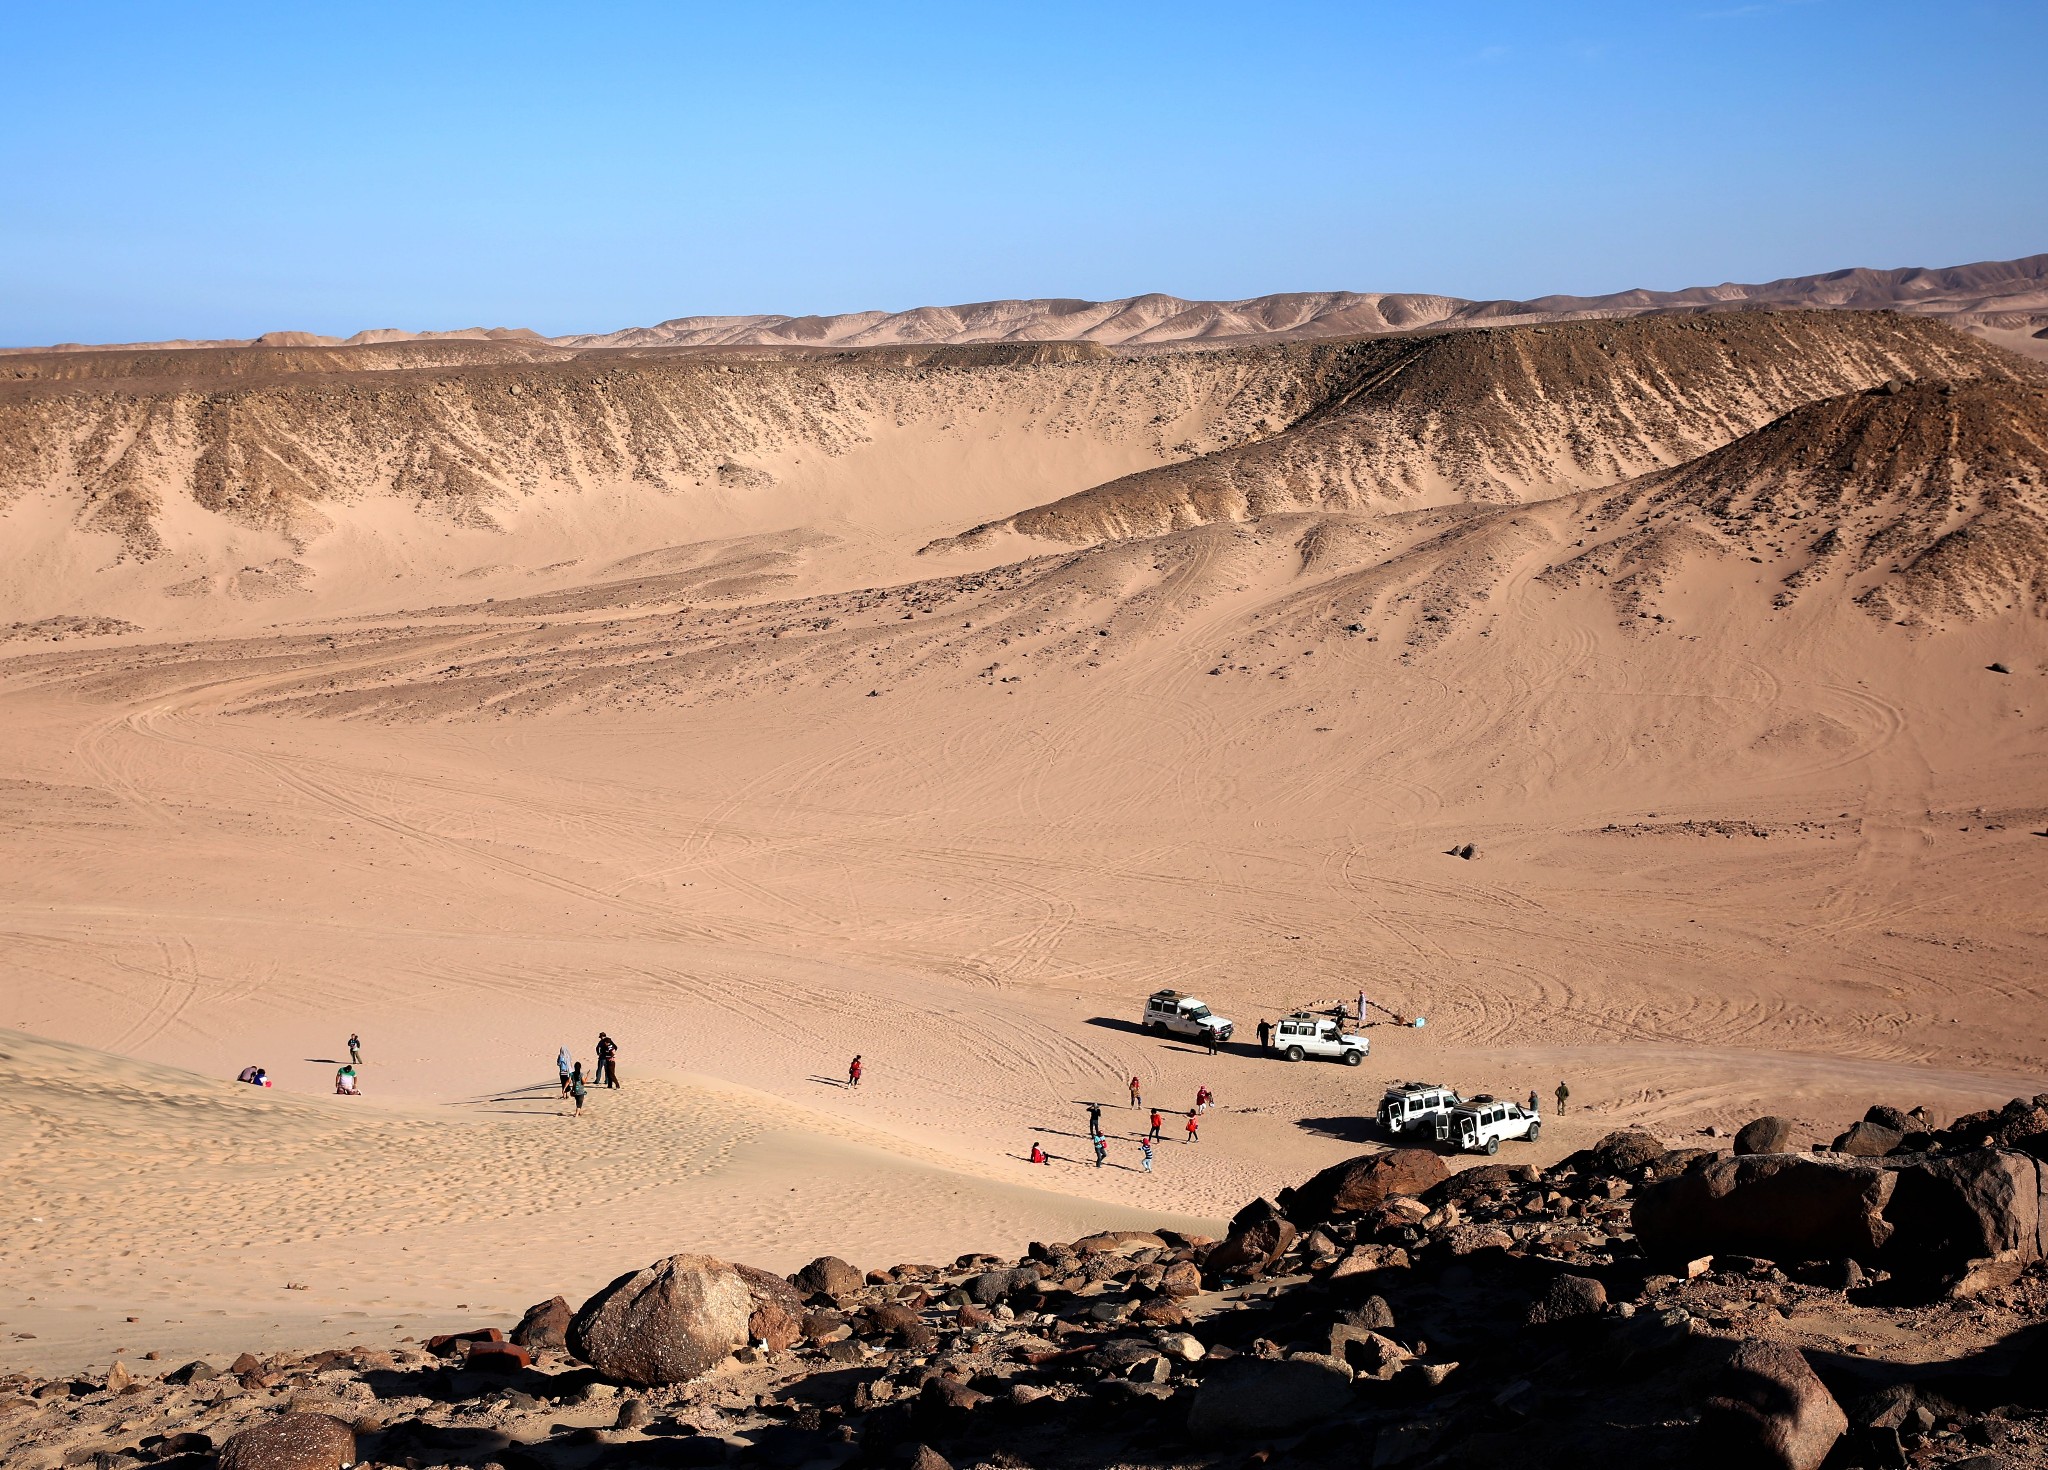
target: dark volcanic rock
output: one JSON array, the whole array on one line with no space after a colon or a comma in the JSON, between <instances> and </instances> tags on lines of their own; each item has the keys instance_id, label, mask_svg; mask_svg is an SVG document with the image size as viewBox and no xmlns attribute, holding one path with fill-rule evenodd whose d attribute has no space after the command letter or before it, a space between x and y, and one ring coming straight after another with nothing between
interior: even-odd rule
<instances>
[{"instance_id":1,"label":"dark volcanic rock","mask_svg":"<svg viewBox=\"0 0 2048 1470\"><path fill-rule=\"evenodd\" d=\"M745 1278L729 1264L704 1256L681 1254L619 1278L592 1297L577 1313L567 1334L569 1350L609 1379L645 1387L689 1381L724 1360L736 1344L745 1342L753 1304Z\"/></svg>"},{"instance_id":2,"label":"dark volcanic rock","mask_svg":"<svg viewBox=\"0 0 2048 1470\"><path fill-rule=\"evenodd\" d=\"M1193 1434L1253 1435L1288 1431L1321 1420L1350 1404L1352 1392L1350 1375L1328 1358L1261 1359L1247 1356L1234 1358L1217 1365L1204 1376L1189 1412L1188 1429Z\"/></svg>"},{"instance_id":3,"label":"dark volcanic rock","mask_svg":"<svg viewBox=\"0 0 2048 1470\"><path fill-rule=\"evenodd\" d=\"M1279 1209L1299 1227L1308 1228L1338 1216L1372 1209L1394 1195L1419 1195L1450 1177L1444 1159L1429 1150L1405 1148L1357 1157L1325 1169L1299 1187L1283 1190L1278 1197Z\"/></svg>"},{"instance_id":4,"label":"dark volcanic rock","mask_svg":"<svg viewBox=\"0 0 2048 1470\"><path fill-rule=\"evenodd\" d=\"M1527 1319L1531 1325L1549 1324L1604 1312L1608 1304L1607 1290L1600 1281L1587 1277L1567 1274L1557 1277L1538 1301L1532 1305Z\"/></svg>"},{"instance_id":5,"label":"dark volcanic rock","mask_svg":"<svg viewBox=\"0 0 2048 1470\"><path fill-rule=\"evenodd\" d=\"M1211 1252L1206 1263L1213 1273L1258 1274L1272 1265L1297 1239L1296 1228L1275 1204L1262 1198L1243 1208L1232 1220L1225 1240Z\"/></svg>"},{"instance_id":6,"label":"dark volcanic rock","mask_svg":"<svg viewBox=\"0 0 2048 1470\"><path fill-rule=\"evenodd\" d=\"M1590 1148L1575 1156L1580 1162L1582 1171L1614 1175L1630 1174L1660 1160L1667 1151L1665 1144L1654 1136L1641 1130L1621 1130L1606 1135Z\"/></svg>"},{"instance_id":7,"label":"dark volcanic rock","mask_svg":"<svg viewBox=\"0 0 2048 1470\"><path fill-rule=\"evenodd\" d=\"M1791 1120L1775 1116L1766 1116L1754 1120L1739 1130L1734 1139L1733 1152L1737 1155L1785 1153L1791 1150L1795 1127Z\"/></svg>"},{"instance_id":8,"label":"dark volcanic rock","mask_svg":"<svg viewBox=\"0 0 2048 1470\"><path fill-rule=\"evenodd\" d=\"M1645 1254L1666 1259L1685 1259L1718 1252L1738 1252L1774 1259L1874 1259L1893 1233L1882 1214L1896 1182L1893 1173L1867 1164L1833 1163L1793 1154L1736 1155L1651 1184L1635 1199L1630 1218Z\"/></svg>"},{"instance_id":9,"label":"dark volcanic rock","mask_svg":"<svg viewBox=\"0 0 2048 1470\"><path fill-rule=\"evenodd\" d=\"M1846 1415L1795 1347L1752 1339L1736 1347L1704 1407L1702 1426L1723 1457L1722 1464L1770 1466L1777 1470L1818 1470L1847 1426Z\"/></svg>"},{"instance_id":10,"label":"dark volcanic rock","mask_svg":"<svg viewBox=\"0 0 2048 1470\"><path fill-rule=\"evenodd\" d=\"M230 1437L222 1447L218 1459L219 1470L336 1470L356 1463L355 1440L352 1431L338 1420L322 1414L287 1413L263 1422Z\"/></svg>"},{"instance_id":11,"label":"dark volcanic rock","mask_svg":"<svg viewBox=\"0 0 2048 1470\"><path fill-rule=\"evenodd\" d=\"M983 1272L966 1280L961 1286L971 1301L984 1306L992 1305L1012 1295L1035 1288L1040 1278L1037 1269L1026 1267Z\"/></svg>"},{"instance_id":12,"label":"dark volcanic rock","mask_svg":"<svg viewBox=\"0 0 2048 1470\"><path fill-rule=\"evenodd\" d=\"M1835 1152L1861 1157L1882 1157L1898 1147L1905 1132L1866 1120L1857 1122L1833 1141L1831 1147Z\"/></svg>"},{"instance_id":13,"label":"dark volcanic rock","mask_svg":"<svg viewBox=\"0 0 2048 1470\"><path fill-rule=\"evenodd\" d=\"M510 1335L510 1342L531 1350L553 1349L560 1350L566 1348L566 1334L574 1313L564 1298L558 1297L530 1307Z\"/></svg>"},{"instance_id":14,"label":"dark volcanic rock","mask_svg":"<svg viewBox=\"0 0 2048 1470\"><path fill-rule=\"evenodd\" d=\"M821 1294L836 1299L849 1298L858 1294L866 1284L864 1275L849 1263L837 1257L824 1256L816 1259L789 1278L790 1284L798 1291L806 1296Z\"/></svg>"}]
</instances>

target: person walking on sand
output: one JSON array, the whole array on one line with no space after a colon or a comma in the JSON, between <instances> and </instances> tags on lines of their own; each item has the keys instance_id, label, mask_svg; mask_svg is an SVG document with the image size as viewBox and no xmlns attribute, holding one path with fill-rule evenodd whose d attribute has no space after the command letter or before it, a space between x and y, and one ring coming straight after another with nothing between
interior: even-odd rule
<instances>
[{"instance_id":1,"label":"person walking on sand","mask_svg":"<svg viewBox=\"0 0 2048 1470\"><path fill-rule=\"evenodd\" d=\"M1256 1032L1259 1048L1263 1051L1270 1047L1271 1025L1269 1021L1263 1018L1257 1024Z\"/></svg>"},{"instance_id":2,"label":"person walking on sand","mask_svg":"<svg viewBox=\"0 0 2048 1470\"><path fill-rule=\"evenodd\" d=\"M1213 1105L1213 1093L1204 1085L1198 1088L1195 1103L1197 1112L1207 1112Z\"/></svg>"},{"instance_id":3,"label":"person walking on sand","mask_svg":"<svg viewBox=\"0 0 2048 1470\"><path fill-rule=\"evenodd\" d=\"M572 1068L572 1061L569 1049L565 1042L558 1052L557 1063L562 1095L569 1096Z\"/></svg>"},{"instance_id":4,"label":"person walking on sand","mask_svg":"<svg viewBox=\"0 0 2048 1470\"><path fill-rule=\"evenodd\" d=\"M1091 1141L1093 1145L1095 1156L1095 1164L1098 1169L1104 1166L1107 1152L1106 1138L1098 1132L1092 1135Z\"/></svg>"},{"instance_id":5,"label":"person walking on sand","mask_svg":"<svg viewBox=\"0 0 2048 1470\"><path fill-rule=\"evenodd\" d=\"M587 1091L579 1062L575 1067L571 1077L569 1095L573 1099L574 1111L572 1116L580 1118L585 1104Z\"/></svg>"},{"instance_id":6,"label":"person walking on sand","mask_svg":"<svg viewBox=\"0 0 2048 1470\"><path fill-rule=\"evenodd\" d=\"M857 1054L851 1060L848 1070L848 1086L856 1089L860 1085L863 1072L863 1061L861 1055Z\"/></svg>"},{"instance_id":7,"label":"person walking on sand","mask_svg":"<svg viewBox=\"0 0 2048 1470\"><path fill-rule=\"evenodd\" d=\"M351 1066L358 1067L362 1066L361 1051L361 1045L359 1035L352 1033L348 1039L347 1045Z\"/></svg>"},{"instance_id":8,"label":"person walking on sand","mask_svg":"<svg viewBox=\"0 0 2048 1470\"><path fill-rule=\"evenodd\" d=\"M1134 1075L1129 1082L1130 1105L1134 1110L1142 1106L1141 1090L1139 1078Z\"/></svg>"},{"instance_id":9,"label":"person walking on sand","mask_svg":"<svg viewBox=\"0 0 2048 1470\"><path fill-rule=\"evenodd\" d=\"M1147 1137L1140 1140L1142 1170L1149 1174L1153 1172L1153 1142L1151 1137Z\"/></svg>"},{"instance_id":10,"label":"person walking on sand","mask_svg":"<svg viewBox=\"0 0 2048 1470\"><path fill-rule=\"evenodd\" d=\"M1091 1136L1100 1134L1102 1130L1102 1105L1097 1102L1091 1102L1088 1106L1088 1115L1089 1131Z\"/></svg>"},{"instance_id":11,"label":"person walking on sand","mask_svg":"<svg viewBox=\"0 0 2048 1470\"><path fill-rule=\"evenodd\" d=\"M1150 1114L1150 1127L1148 1136L1151 1141L1160 1141L1163 1121L1160 1111L1155 1107Z\"/></svg>"},{"instance_id":12,"label":"person walking on sand","mask_svg":"<svg viewBox=\"0 0 2048 1470\"><path fill-rule=\"evenodd\" d=\"M1564 1082L1560 1081L1555 1090L1557 1112L1561 1115L1565 1112L1567 1101L1569 1097L1569 1089Z\"/></svg>"},{"instance_id":13,"label":"person walking on sand","mask_svg":"<svg viewBox=\"0 0 2048 1470\"><path fill-rule=\"evenodd\" d=\"M1191 1144L1198 1141L1199 1119L1197 1113L1191 1110L1187 1115L1185 1127L1186 1137L1186 1142Z\"/></svg>"},{"instance_id":14,"label":"person walking on sand","mask_svg":"<svg viewBox=\"0 0 2048 1470\"><path fill-rule=\"evenodd\" d=\"M606 1033L600 1032L596 1046L597 1064L597 1082L615 1091L619 1086L616 1073L617 1044Z\"/></svg>"},{"instance_id":15,"label":"person walking on sand","mask_svg":"<svg viewBox=\"0 0 2048 1470\"><path fill-rule=\"evenodd\" d=\"M1049 1160L1038 1140L1034 1139L1031 1148L1029 1162L1035 1165L1042 1165L1049 1164Z\"/></svg>"}]
</instances>

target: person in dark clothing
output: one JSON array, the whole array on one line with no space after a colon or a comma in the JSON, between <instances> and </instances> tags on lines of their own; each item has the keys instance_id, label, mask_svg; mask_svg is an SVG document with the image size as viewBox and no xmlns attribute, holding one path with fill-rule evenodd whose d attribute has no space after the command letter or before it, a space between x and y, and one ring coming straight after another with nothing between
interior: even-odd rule
<instances>
[{"instance_id":1,"label":"person in dark clothing","mask_svg":"<svg viewBox=\"0 0 2048 1470\"><path fill-rule=\"evenodd\" d=\"M1102 1104L1091 1102L1088 1106L1089 1131L1091 1136L1101 1135Z\"/></svg>"},{"instance_id":2,"label":"person in dark clothing","mask_svg":"<svg viewBox=\"0 0 2048 1470\"><path fill-rule=\"evenodd\" d=\"M613 1090L619 1087L616 1071L617 1044L605 1033L601 1032L596 1045L597 1067L597 1082Z\"/></svg>"},{"instance_id":3,"label":"person in dark clothing","mask_svg":"<svg viewBox=\"0 0 2048 1470\"><path fill-rule=\"evenodd\" d=\"M347 1042L351 1066L361 1067L361 1045L359 1036L353 1032Z\"/></svg>"},{"instance_id":4,"label":"person in dark clothing","mask_svg":"<svg viewBox=\"0 0 2048 1470\"><path fill-rule=\"evenodd\" d=\"M1257 1028L1258 1044L1262 1051L1269 1048L1272 1027L1269 1022L1263 1018L1258 1023Z\"/></svg>"},{"instance_id":5,"label":"person in dark clothing","mask_svg":"<svg viewBox=\"0 0 2048 1470\"><path fill-rule=\"evenodd\" d=\"M1566 1105L1569 1095L1569 1090L1564 1082L1560 1081L1555 1090L1557 1110L1560 1115L1566 1110Z\"/></svg>"},{"instance_id":6,"label":"person in dark clothing","mask_svg":"<svg viewBox=\"0 0 2048 1470\"><path fill-rule=\"evenodd\" d=\"M1209 1028L1204 1033L1209 1054L1214 1055L1218 1054L1220 1050L1220 1041L1218 1031L1214 1028Z\"/></svg>"}]
</instances>

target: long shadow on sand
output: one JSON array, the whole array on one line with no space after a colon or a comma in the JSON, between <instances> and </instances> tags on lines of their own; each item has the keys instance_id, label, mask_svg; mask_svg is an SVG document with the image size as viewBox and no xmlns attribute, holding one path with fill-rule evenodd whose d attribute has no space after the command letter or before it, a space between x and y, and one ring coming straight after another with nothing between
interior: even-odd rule
<instances>
[{"instance_id":1,"label":"long shadow on sand","mask_svg":"<svg viewBox=\"0 0 2048 1470\"><path fill-rule=\"evenodd\" d=\"M1361 1115L1309 1117L1296 1120L1296 1126L1315 1135L1352 1143L1386 1142L1379 1134L1376 1119Z\"/></svg>"}]
</instances>

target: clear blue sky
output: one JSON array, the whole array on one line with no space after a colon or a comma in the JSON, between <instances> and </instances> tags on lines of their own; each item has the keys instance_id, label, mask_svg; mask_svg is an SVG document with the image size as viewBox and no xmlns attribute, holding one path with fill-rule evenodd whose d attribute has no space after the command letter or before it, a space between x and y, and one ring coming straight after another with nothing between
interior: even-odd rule
<instances>
[{"instance_id":1,"label":"clear blue sky","mask_svg":"<svg viewBox=\"0 0 2048 1470\"><path fill-rule=\"evenodd\" d=\"M1013 296L1244 295L1305 288L1424 290L1484 298L1760 279L1854 265L1948 264L2048 251L2048 4L2041 0L1701 0L1695 4L1447 0L1404 3L940 4L239 4L0 0L0 344L250 335L264 330L527 325L548 333L615 328L685 314L892 308Z\"/></svg>"}]
</instances>

